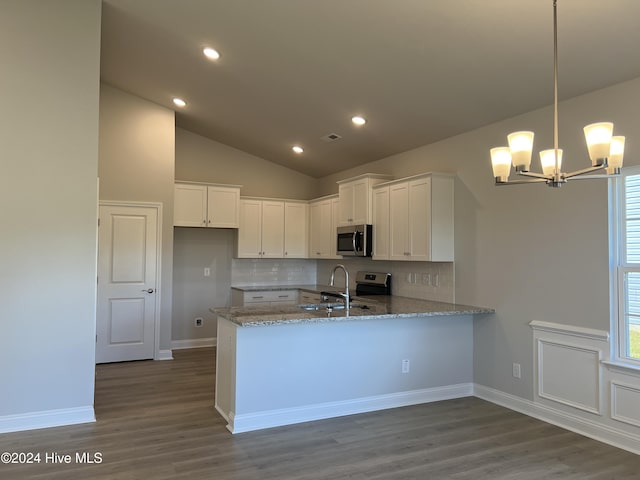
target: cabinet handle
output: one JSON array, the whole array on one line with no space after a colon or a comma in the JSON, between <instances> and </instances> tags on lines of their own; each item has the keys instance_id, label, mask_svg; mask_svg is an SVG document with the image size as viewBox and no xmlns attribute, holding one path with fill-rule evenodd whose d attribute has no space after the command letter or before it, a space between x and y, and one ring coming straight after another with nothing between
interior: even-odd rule
<instances>
[{"instance_id":1,"label":"cabinet handle","mask_svg":"<svg viewBox=\"0 0 640 480\"><path fill-rule=\"evenodd\" d=\"M282 298L289 298L289 295L280 295L277 297Z\"/></svg>"},{"instance_id":2,"label":"cabinet handle","mask_svg":"<svg viewBox=\"0 0 640 480\"><path fill-rule=\"evenodd\" d=\"M252 299L260 299L264 298L264 296L252 296Z\"/></svg>"},{"instance_id":3,"label":"cabinet handle","mask_svg":"<svg viewBox=\"0 0 640 480\"><path fill-rule=\"evenodd\" d=\"M209 225L211 222L211 220L208 220Z\"/></svg>"}]
</instances>

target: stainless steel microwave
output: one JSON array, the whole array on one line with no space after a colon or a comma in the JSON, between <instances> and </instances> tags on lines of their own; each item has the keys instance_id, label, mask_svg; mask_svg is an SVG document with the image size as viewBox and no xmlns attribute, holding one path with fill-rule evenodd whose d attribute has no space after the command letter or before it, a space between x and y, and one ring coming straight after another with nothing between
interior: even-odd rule
<instances>
[{"instance_id":1,"label":"stainless steel microwave","mask_svg":"<svg viewBox=\"0 0 640 480\"><path fill-rule=\"evenodd\" d=\"M344 256L355 256L370 257L372 254L372 225L368 224L361 224L339 227L337 227L337 231L336 254Z\"/></svg>"}]
</instances>

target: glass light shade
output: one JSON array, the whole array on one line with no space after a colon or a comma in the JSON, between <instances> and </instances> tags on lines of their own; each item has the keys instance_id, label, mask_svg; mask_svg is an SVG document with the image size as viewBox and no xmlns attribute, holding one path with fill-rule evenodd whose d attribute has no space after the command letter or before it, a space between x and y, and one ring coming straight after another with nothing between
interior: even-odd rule
<instances>
[{"instance_id":1,"label":"glass light shade","mask_svg":"<svg viewBox=\"0 0 640 480\"><path fill-rule=\"evenodd\" d=\"M603 159L609 157L613 128L613 123L607 122L603 122L601 123L596 123L585 126L584 129L585 136L590 158L593 166L597 165L599 159Z\"/></svg>"},{"instance_id":2,"label":"glass light shade","mask_svg":"<svg viewBox=\"0 0 640 480\"><path fill-rule=\"evenodd\" d=\"M610 152L608 159L608 166L611 168L621 168L623 163L624 148L625 142L625 136L613 136L611 140Z\"/></svg>"},{"instance_id":3,"label":"glass light shade","mask_svg":"<svg viewBox=\"0 0 640 480\"><path fill-rule=\"evenodd\" d=\"M519 132L514 132L508 135L508 142L512 157L513 166L519 171L529 171L531 162L532 149L533 145L534 132L526 131L517 131Z\"/></svg>"},{"instance_id":4,"label":"glass light shade","mask_svg":"<svg viewBox=\"0 0 640 480\"><path fill-rule=\"evenodd\" d=\"M509 147L497 147L490 150L493 171L494 177L499 178L501 182L506 182L510 173L512 157Z\"/></svg>"},{"instance_id":5,"label":"glass light shade","mask_svg":"<svg viewBox=\"0 0 640 480\"><path fill-rule=\"evenodd\" d=\"M540 152L540 158L542 170L544 175L554 175L556 167L555 154L555 149L548 149ZM558 163L557 167L559 173L561 170L562 156L563 150L558 148Z\"/></svg>"}]
</instances>

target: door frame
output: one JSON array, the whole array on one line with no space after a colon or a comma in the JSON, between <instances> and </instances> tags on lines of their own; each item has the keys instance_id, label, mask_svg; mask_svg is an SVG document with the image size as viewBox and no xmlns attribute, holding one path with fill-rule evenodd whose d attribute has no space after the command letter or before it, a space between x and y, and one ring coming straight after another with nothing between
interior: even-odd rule
<instances>
[{"instance_id":1,"label":"door frame","mask_svg":"<svg viewBox=\"0 0 640 480\"><path fill-rule=\"evenodd\" d=\"M155 282L156 286L155 293L154 334L154 360L165 360L167 356L161 355L160 346L160 336L161 304L162 290L161 285L162 273L162 224L163 204L159 202L140 202L128 201L106 200L99 200L98 215L102 206L135 207L152 208L156 209L157 218L156 227L156 275ZM100 244L98 246L96 261L98 261ZM96 329L98 317L96 308Z\"/></svg>"}]
</instances>

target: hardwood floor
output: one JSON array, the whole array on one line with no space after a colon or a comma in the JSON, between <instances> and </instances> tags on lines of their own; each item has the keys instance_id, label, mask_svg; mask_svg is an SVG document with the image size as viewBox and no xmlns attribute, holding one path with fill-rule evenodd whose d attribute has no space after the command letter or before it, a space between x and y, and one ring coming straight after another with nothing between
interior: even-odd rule
<instances>
[{"instance_id":1,"label":"hardwood floor","mask_svg":"<svg viewBox=\"0 0 640 480\"><path fill-rule=\"evenodd\" d=\"M640 479L640 457L475 398L466 398L308 423L231 436L213 405L214 349L176 350L173 361L101 365L97 367L96 396L97 423L0 435L0 452L32 452L41 454L41 463L29 465L0 465L0 478L4 480L25 479L118 479L250 480L375 479L393 480L422 479L520 479ZM75 453L101 454L102 462L98 464L77 464ZM72 464L45 463L45 454L72 455Z\"/></svg>"}]
</instances>

